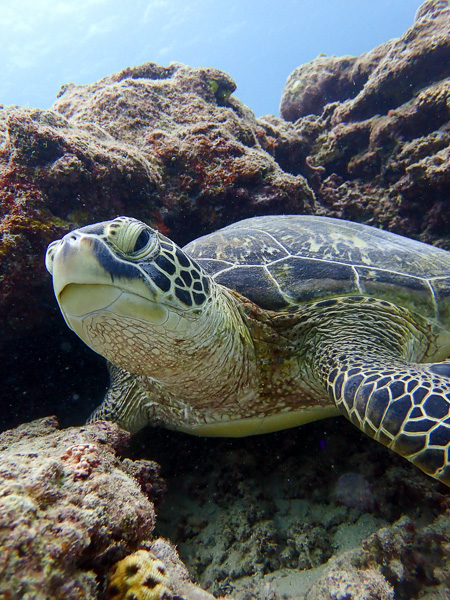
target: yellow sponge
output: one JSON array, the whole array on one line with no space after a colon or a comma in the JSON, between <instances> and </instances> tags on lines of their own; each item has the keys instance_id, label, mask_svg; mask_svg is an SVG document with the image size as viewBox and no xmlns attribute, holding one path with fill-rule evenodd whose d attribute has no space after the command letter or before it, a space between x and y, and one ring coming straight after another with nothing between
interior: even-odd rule
<instances>
[{"instance_id":1,"label":"yellow sponge","mask_svg":"<svg viewBox=\"0 0 450 600\"><path fill-rule=\"evenodd\" d=\"M122 560L116 563L112 568L108 578L106 593L108 600L155 600L172 599L174 595L169 588L169 581L164 564L150 552L145 550L139 550L134 553L129 555Z\"/></svg>"}]
</instances>

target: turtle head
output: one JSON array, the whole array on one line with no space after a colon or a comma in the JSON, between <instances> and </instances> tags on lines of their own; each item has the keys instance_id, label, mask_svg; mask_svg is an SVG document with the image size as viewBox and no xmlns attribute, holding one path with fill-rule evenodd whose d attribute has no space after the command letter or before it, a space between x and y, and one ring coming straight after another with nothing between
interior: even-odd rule
<instances>
[{"instance_id":1,"label":"turtle head","mask_svg":"<svg viewBox=\"0 0 450 600\"><path fill-rule=\"evenodd\" d=\"M54 291L62 313L68 325L89 346L115 364L130 372L137 372L133 352L127 352L124 347L139 346L157 350L162 338L182 339L195 334L195 324L210 303L211 281L202 268L169 239L142 222L129 217L119 217L115 219L77 229L49 245L46 256L46 268L52 274Z\"/></svg>"}]
</instances>

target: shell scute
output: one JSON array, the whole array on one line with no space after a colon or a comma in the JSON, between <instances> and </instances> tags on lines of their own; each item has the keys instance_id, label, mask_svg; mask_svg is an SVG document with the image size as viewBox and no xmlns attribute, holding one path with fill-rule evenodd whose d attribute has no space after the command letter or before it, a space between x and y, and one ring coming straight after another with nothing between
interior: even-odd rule
<instances>
[{"instance_id":1,"label":"shell scute","mask_svg":"<svg viewBox=\"0 0 450 600\"><path fill-rule=\"evenodd\" d=\"M293 215L256 217L244 220L191 242L184 248L216 281L229 288L236 290L263 308L274 310L289 310L296 304L324 300L341 295L362 295L397 304L450 327L450 253L398 235L361 224L324 217Z\"/></svg>"}]
</instances>

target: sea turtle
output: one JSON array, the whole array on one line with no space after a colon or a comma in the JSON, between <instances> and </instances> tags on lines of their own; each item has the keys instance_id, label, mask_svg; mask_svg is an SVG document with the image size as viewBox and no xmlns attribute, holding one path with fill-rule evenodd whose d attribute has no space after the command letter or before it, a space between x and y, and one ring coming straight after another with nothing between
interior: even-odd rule
<instances>
[{"instance_id":1,"label":"sea turtle","mask_svg":"<svg viewBox=\"0 0 450 600\"><path fill-rule=\"evenodd\" d=\"M450 290L450 252L362 224L316 216L269 216L246 219L191 242L182 249L164 235L134 218L122 217L77 229L49 245L45 262L53 278L54 291L67 324L88 346L108 359L112 382L103 402L90 418L112 420L133 433L150 422L197 435L244 436L283 429L341 413L362 431L402 455L430 475L450 486L450 360Z\"/></svg>"}]
</instances>

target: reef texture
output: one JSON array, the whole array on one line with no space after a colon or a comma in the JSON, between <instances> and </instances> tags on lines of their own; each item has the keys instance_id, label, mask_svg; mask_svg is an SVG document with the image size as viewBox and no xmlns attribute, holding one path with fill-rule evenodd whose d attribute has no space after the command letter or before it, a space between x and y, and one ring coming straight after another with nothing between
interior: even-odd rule
<instances>
[{"instance_id":1,"label":"reef texture","mask_svg":"<svg viewBox=\"0 0 450 600\"><path fill-rule=\"evenodd\" d=\"M165 491L165 483L159 475L159 466L152 461L123 459L119 457L129 441L129 434L113 424L102 421L89 425L60 430L54 416L23 425L0 434L0 600L102 600L108 597L132 599L132 595L111 594L111 585L122 591L135 564L143 564L147 585L132 585L136 598L153 599L182 597L186 600L213 600L213 596L193 584L174 547L164 539L154 539L155 507L159 507ZM149 566L164 574L162 586L150 585ZM142 552L146 561L139 560Z\"/></svg>"},{"instance_id":2,"label":"reef texture","mask_svg":"<svg viewBox=\"0 0 450 600\"><path fill-rule=\"evenodd\" d=\"M434 481L384 447L369 439L344 420L336 419L316 423L291 431L240 440L189 439L185 436L166 433L167 444L171 449L169 456L154 448L154 440L137 439L132 443L144 456L149 453L160 461L168 486L168 494L158 513L156 532L175 543L194 580L205 589L216 594L228 593L238 600L279 600L283 599L311 600L448 600L450 587L450 500L446 486Z\"/></svg>"},{"instance_id":3,"label":"reef texture","mask_svg":"<svg viewBox=\"0 0 450 600\"><path fill-rule=\"evenodd\" d=\"M105 363L68 332L57 308L43 260L47 244L75 227L125 214L145 220L181 244L235 220L259 214L312 213L351 219L384 228L450 249L450 123L450 10L443 0L427 0L416 13L416 20L400 39L392 40L359 57L321 57L293 72L282 96L281 117L258 118L233 95L235 84L223 71L172 64L168 68L149 63L114 74L92 85L64 85L52 110L0 106L0 374L2 385L1 429L54 412L64 424L82 423L101 398L107 379ZM112 424L98 424L58 431L55 420L48 419L5 432L0 438L0 599L94 599L109 595L130 593L132 587L145 599L151 579L128 579L132 571L111 565L138 564L148 576L161 560L167 572L152 592L194 600L212 597L192 584L172 545L160 539L148 543L154 527L154 506L160 503L165 490L156 464L145 459L152 457L163 465L170 492L159 510L159 535L169 536L197 582L216 594L231 592L238 600L292 598L298 600L447 599L450 586L449 506L445 488L340 420L312 424L301 429L248 440L198 440L169 432L147 430L133 443L132 459L119 460L117 450L127 442L127 435Z\"/></svg>"},{"instance_id":4,"label":"reef texture","mask_svg":"<svg viewBox=\"0 0 450 600\"><path fill-rule=\"evenodd\" d=\"M448 208L448 198L450 191L450 7L441 0L427 0L416 13L416 20L401 38L392 40L358 57L321 56L295 70L288 79L282 97L280 110L282 117L295 123L296 134L304 140L308 156L299 172L304 174L315 193L318 213L368 223L450 249L450 214Z\"/></svg>"},{"instance_id":5,"label":"reef texture","mask_svg":"<svg viewBox=\"0 0 450 600\"><path fill-rule=\"evenodd\" d=\"M155 522L154 504L160 502L165 486L159 475L158 464L145 460L135 461L118 459L117 453L128 443L129 435L113 424L101 422L81 428L58 429L55 418L46 418L5 432L0 437L0 599L5 600L41 600L61 598L68 600L93 600L105 597L102 592L106 575L116 561L135 551L141 543L151 538ZM184 595L191 600L208 595L200 590L189 597L189 591L193 586L184 576ZM158 557L170 572L171 561L180 562L175 553L167 553ZM158 544L164 548L168 544L161 539ZM180 589L179 575L174 584Z\"/></svg>"}]
</instances>

